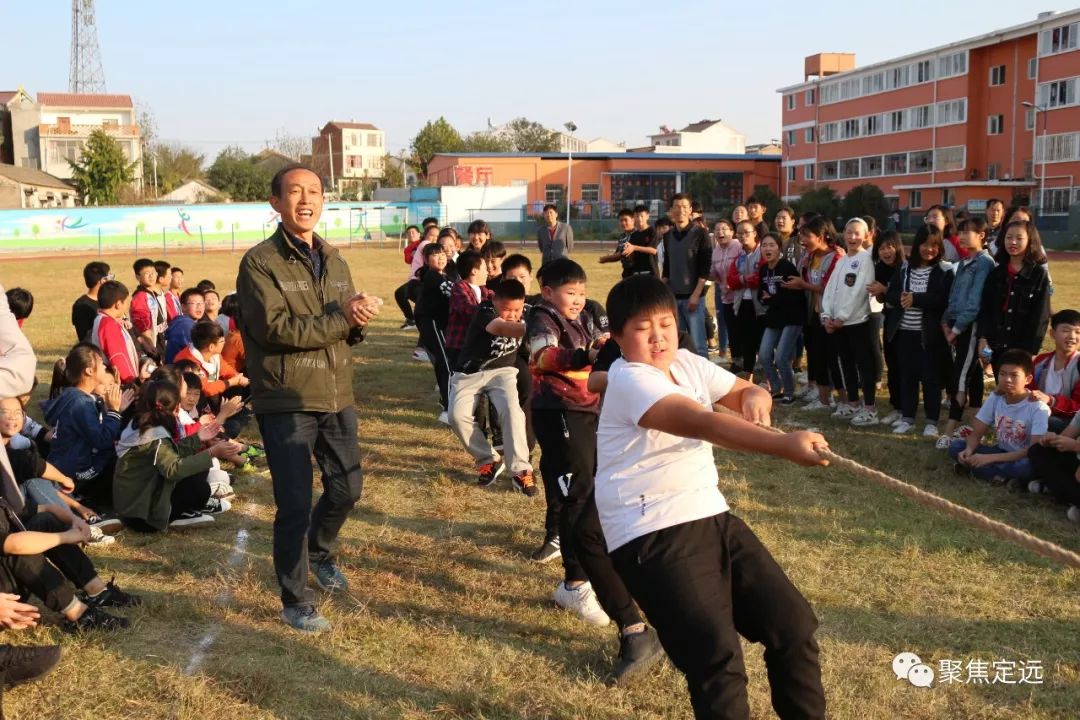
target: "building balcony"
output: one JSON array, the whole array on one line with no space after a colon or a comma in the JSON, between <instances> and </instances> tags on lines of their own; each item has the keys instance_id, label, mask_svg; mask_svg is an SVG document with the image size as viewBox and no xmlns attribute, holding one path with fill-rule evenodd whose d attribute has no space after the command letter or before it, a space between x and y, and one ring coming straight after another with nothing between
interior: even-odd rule
<instances>
[{"instance_id":1,"label":"building balcony","mask_svg":"<svg viewBox=\"0 0 1080 720\"><path fill-rule=\"evenodd\" d=\"M94 130L102 130L112 137L138 138L141 136L139 125L94 125L72 124L38 124L39 137L88 137Z\"/></svg>"}]
</instances>

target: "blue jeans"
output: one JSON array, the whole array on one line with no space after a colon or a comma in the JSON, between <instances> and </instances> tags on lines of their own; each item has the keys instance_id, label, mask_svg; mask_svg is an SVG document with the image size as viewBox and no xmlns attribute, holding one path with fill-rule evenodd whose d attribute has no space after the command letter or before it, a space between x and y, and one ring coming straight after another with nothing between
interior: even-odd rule
<instances>
[{"instance_id":1,"label":"blue jeans","mask_svg":"<svg viewBox=\"0 0 1080 720\"><path fill-rule=\"evenodd\" d=\"M802 326L793 325L780 328L765 328L759 350L759 358L764 368L772 394L777 393L782 388L784 396L791 397L794 393L794 375L792 364L798 338L801 336Z\"/></svg>"},{"instance_id":2,"label":"blue jeans","mask_svg":"<svg viewBox=\"0 0 1080 720\"><path fill-rule=\"evenodd\" d=\"M715 286L715 300L717 331L718 350L721 355L728 351L729 341L729 331L724 313L722 299L723 291L719 286Z\"/></svg>"},{"instance_id":3,"label":"blue jeans","mask_svg":"<svg viewBox=\"0 0 1080 720\"><path fill-rule=\"evenodd\" d=\"M696 310L692 312L688 309L689 298L685 299L677 299L677 315L678 327L680 331L689 333L694 344L696 352L708 360L708 351L705 328L704 297L700 300Z\"/></svg>"},{"instance_id":4,"label":"blue jeans","mask_svg":"<svg viewBox=\"0 0 1080 720\"><path fill-rule=\"evenodd\" d=\"M1032 467L1028 458L1025 457L1019 460L1008 462L992 463L971 470L973 476L983 480L992 480L996 475L1008 479L1015 478L1025 480L1033 479ZM966 448L966 440L959 439L951 441L948 452L953 461L958 461L958 455ZM979 445L973 450L977 454L1002 454L1009 451L996 446Z\"/></svg>"}]
</instances>

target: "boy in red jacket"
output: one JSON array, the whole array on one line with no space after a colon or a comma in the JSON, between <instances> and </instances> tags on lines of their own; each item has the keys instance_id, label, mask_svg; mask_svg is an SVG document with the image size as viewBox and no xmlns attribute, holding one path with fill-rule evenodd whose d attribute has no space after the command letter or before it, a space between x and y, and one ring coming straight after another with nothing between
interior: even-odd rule
<instances>
[{"instance_id":1,"label":"boy in red jacket","mask_svg":"<svg viewBox=\"0 0 1080 720\"><path fill-rule=\"evenodd\" d=\"M1080 337L1080 311L1065 308L1051 316L1052 335L1056 350L1040 354L1035 358L1032 383L1028 386L1033 396L1050 407L1049 431L1060 434L1080 409Z\"/></svg>"},{"instance_id":2,"label":"boy in red jacket","mask_svg":"<svg viewBox=\"0 0 1080 720\"><path fill-rule=\"evenodd\" d=\"M127 288L119 281L106 281L101 287L98 293L99 313L95 320L90 333L90 341L102 351L109 365L117 370L122 386L129 386L135 383L138 377L139 357L134 341L123 325L123 319L127 313L129 304L129 294Z\"/></svg>"}]
</instances>

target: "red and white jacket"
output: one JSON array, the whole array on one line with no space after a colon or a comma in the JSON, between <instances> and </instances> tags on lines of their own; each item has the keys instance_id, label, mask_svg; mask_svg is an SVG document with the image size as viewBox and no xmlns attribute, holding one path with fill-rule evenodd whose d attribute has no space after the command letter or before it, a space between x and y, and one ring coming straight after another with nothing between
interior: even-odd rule
<instances>
[{"instance_id":1,"label":"red and white jacket","mask_svg":"<svg viewBox=\"0 0 1080 720\"><path fill-rule=\"evenodd\" d=\"M138 376L138 368L139 364L138 355L133 339L120 322L100 311L92 327L90 338L92 343L102 350L108 363L117 369L122 384L134 383Z\"/></svg>"},{"instance_id":2,"label":"red and white jacket","mask_svg":"<svg viewBox=\"0 0 1080 720\"><path fill-rule=\"evenodd\" d=\"M1065 419L1071 419L1080 409L1080 353L1072 353L1062 373L1062 385L1060 394L1051 395L1050 409L1053 416ZM1045 384L1048 373L1053 370L1055 352L1051 351L1036 356L1034 360L1034 370L1032 383L1028 385L1028 389L1045 391Z\"/></svg>"},{"instance_id":3,"label":"red and white jacket","mask_svg":"<svg viewBox=\"0 0 1080 720\"><path fill-rule=\"evenodd\" d=\"M140 335L151 331L156 344L158 336L164 333L167 329L169 320L167 306L163 295L159 296L140 287L132 296L130 307L130 316L135 334Z\"/></svg>"}]
</instances>

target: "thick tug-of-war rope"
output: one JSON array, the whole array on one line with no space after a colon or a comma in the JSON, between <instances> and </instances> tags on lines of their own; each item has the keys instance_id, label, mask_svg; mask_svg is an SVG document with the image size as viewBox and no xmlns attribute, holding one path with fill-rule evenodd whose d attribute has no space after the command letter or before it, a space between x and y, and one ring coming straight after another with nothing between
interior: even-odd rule
<instances>
[{"instance_id":1,"label":"thick tug-of-war rope","mask_svg":"<svg viewBox=\"0 0 1080 720\"><path fill-rule=\"evenodd\" d=\"M913 499L920 504L941 511L965 521L1002 539L1009 541L1033 552L1071 567L1080 568L1080 555L1058 545L1036 537L1026 532L990 518L982 514L952 502L881 472L844 457L827 448L815 447L818 454L830 463L844 468ZM771 427L776 432L783 431Z\"/></svg>"}]
</instances>

